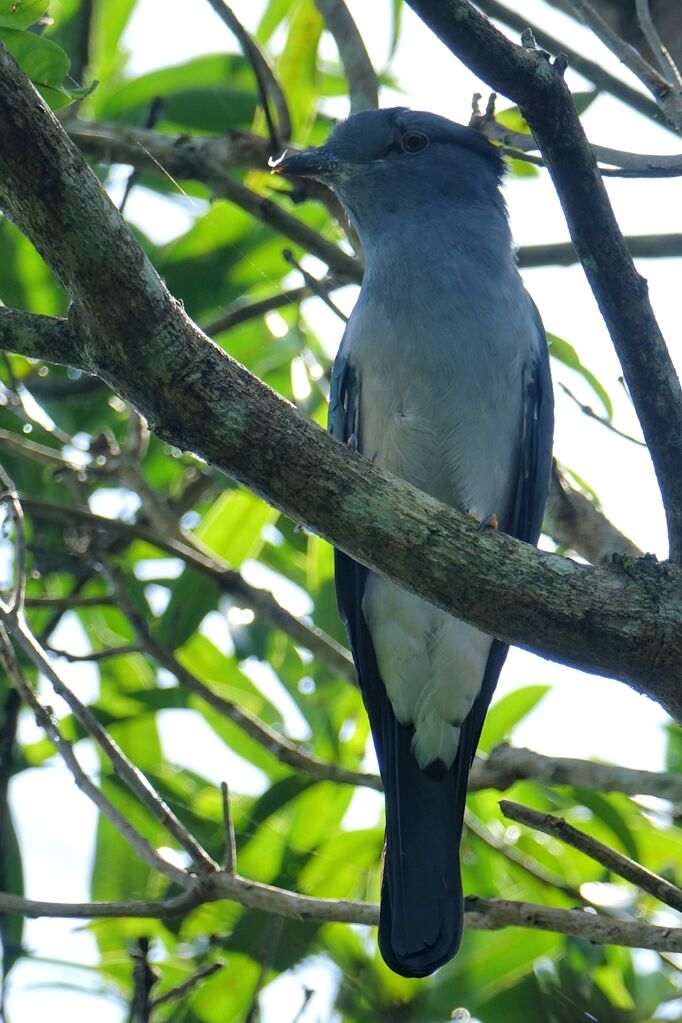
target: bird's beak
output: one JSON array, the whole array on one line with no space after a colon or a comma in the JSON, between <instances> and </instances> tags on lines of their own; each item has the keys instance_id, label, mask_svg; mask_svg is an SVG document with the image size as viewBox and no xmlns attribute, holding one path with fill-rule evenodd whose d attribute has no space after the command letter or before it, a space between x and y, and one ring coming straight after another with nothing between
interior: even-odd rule
<instances>
[{"instance_id":1,"label":"bird's beak","mask_svg":"<svg viewBox=\"0 0 682 1023\"><path fill-rule=\"evenodd\" d=\"M324 146L288 156L286 151L281 157L268 161L272 173L296 177L309 177L325 181L339 173L342 167L341 161Z\"/></svg>"}]
</instances>

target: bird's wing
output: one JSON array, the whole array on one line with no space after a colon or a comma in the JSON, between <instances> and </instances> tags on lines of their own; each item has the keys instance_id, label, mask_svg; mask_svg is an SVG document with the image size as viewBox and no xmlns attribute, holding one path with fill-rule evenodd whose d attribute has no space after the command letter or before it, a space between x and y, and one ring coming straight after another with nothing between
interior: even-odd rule
<instances>
[{"instance_id":1,"label":"bird's wing","mask_svg":"<svg viewBox=\"0 0 682 1023\"><path fill-rule=\"evenodd\" d=\"M362 610L368 570L340 551L335 551L336 589L340 613L347 627L362 694L370 722L386 796L386 843L378 943L388 967L405 976L427 976L453 956L462 938L463 898L458 861L468 778L484 719L507 653L507 645L494 640L480 691L462 727L457 755L450 769L439 779L428 777L418 766L411 749L412 728L398 723L381 678L369 630ZM518 479L507 532L534 544L539 534L551 469L552 394L544 332L538 315L539 342L526 372ZM329 418L330 433L344 443L354 435L363 450L360 410L361 376L343 342L332 373Z\"/></svg>"}]
</instances>

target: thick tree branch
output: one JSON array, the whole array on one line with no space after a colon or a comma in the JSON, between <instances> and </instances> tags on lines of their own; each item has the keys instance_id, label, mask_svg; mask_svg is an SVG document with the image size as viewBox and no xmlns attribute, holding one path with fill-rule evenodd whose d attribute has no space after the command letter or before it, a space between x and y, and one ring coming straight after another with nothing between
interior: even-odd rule
<instances>
[{"instance_id":1,"label":"thick tree branch","mask_svg":"<svg viewBox=\"0 0 682 1023\"><path fill-rule=\"evenodd\" d=\"M73 144L9 56L0 49L0 196L3 206L41 252L75 301L74 329L80 330L89 370L104 378L145 415L151 427L163 438L223 469L284 512L374 569L447 610L504 639L586 669L626 680L682 717L682 574L673 565L659 566L649 561L608 570L580 565L517 542L498 531L479 532L467 516L437 502L338 443L215 346L195 326L165 288ZM554 73L535 55L524 50L522 58L536 77ZM653 345L643 342L638 319L633 336L649 350ZM510 45L500 37L507 68ZM670 392L658 402L667 409Z\"/></svg>"},{"instance_id":2,"label":"thick tree branch","mask_svg":"<svg viewBox=\"0 0 682 1023\"><path fill-rule=\"evenodd\" d=\"M646 282L638 275L617 224L602 180L561 73L565 64L551 65L542 51L512 44L466 0L408 0L411 6L451 51L493 88L517 102L541 150L563 206L572 239L615 346L650 451L666 511L671 555L676 560L682 559L682 389L648 298Z\"/></svg>"}]
</instances>

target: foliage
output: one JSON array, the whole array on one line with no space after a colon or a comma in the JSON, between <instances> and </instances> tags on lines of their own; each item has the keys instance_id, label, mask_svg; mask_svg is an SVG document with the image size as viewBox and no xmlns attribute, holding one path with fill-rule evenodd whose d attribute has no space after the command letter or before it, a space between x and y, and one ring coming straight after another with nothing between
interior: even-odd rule
<instances>
[{"instance_id":1,"label":"foliage","mask_svg":"<svg viewBox=\"0 0 682 1023\"><path fill-rule=\"evenodd\" d=\"M91 710L213 858L225 855L222 803L214 781L189 768L192 752L171 748L163 739L169 721L187 722L189 736L212 734L229 749L230 789L239 871L245 876L314 897L377 900L383 827L372 797L355 800L353 787L309 778L286 765L209 701L182 685L140 642L133 618L117 600L101 564L113 564L136 614L150 635L206 688L298 743L303 753L352 770L362 770L369 733L360 695L352 684L259 614L222 579L225 565L273 591L329 637L346 643L335 605L332 550L208 467L147 434L137 415L101 383L71 370L11 356L1 365L0 420L4 467L27 501L30 624L47 645L58 626L65 646L82 640L96 659ZM411 982L389 974L366 930L337 924L284 921L222 901L170 920L96 920L87 925L96 942L101 986L127 1007L134 996L133 957L142 936L152 943L157 998L214 961L225 965L181 998L159 1005L152 1019L204 1023L254 1019L259 992L280 975L315 961L326 969L338 1020L425 1022L448 1019L459 1005L486 1023L527 1023L597 1018L600 1023L643 1023L678 991L673 971L659 961L653 970L634 952L540 931L468 932L458 958L428 982ZM136 4L68 1L50 8L52 22L38 27L45 3L0 4L0 34L55 109L79 98L78 116L121 126L144 126L157 96L164 101L153 128L160 133L219 135L229 129L264 129L250 62L238 53L215 53L137 76L129 71L120 40ZM257 301L301 280L282 256L283 239L222 199L210 202L206 186L149 173L130 181L141 196L171 196L188 215L189 224L163 245L135 230L163 278L199 324L209 324L237 302ZM473 823L463 846L464 882L467 891L571 908L576 888L617 917L655 919L656 904L571 847L501 823L497 792L485 789L469 799ZM215 340L258 376L324 423L330 358L302 304L294 302L215 334ZM329 122L323 100L343 88L342 70L319 56L323 22L312 0L269 0L255 37L267 47L288 100L298 145L321 138ZM655 820L628 796L520 781L510 798L563 816L660 873L673 873L682 853L679 829L665 814ZM0 225L1 302L52 316L66 311L66 297L32 246L6 219ZM143 864L108 821L99 817L89 884L92 899L162 898L172 886ZM40 772L55 754L44 737L13 745L13 691L0 678L0 762L7 776ZM508 738L543 697L545 687L530 686L495 704L481 742L486 753ZM102 758L98 768L103 790L156 848L174 845L160 824L134 799ZM6 801L0 808L0 889L22 895L22 852ZM137 537L74 520L65 526L46 510L47 504L89 509L143 527ZM611 417L610 396L567 341L552 336L552 354L561 365L581 374ZM0 918L5 974L31 953L16 917ZM327 237L339 239L341 230L315 205L295 212ZM62 732L82 748L88 741L75 718L59 709ZM96 89L68 84L69 52ZM168 547L173 538L214 564L210 571ZM275 187L261 170L246 171L249 186L265 195ZM101 163L95 171L120 199L120 175ZM392 54L400 32L400 3L391 2L382 15L393 22ZM670 770L680 772L680 734L670 730ZM75 50L86 33L87 59Z\"/></svg>"}]
</instances>

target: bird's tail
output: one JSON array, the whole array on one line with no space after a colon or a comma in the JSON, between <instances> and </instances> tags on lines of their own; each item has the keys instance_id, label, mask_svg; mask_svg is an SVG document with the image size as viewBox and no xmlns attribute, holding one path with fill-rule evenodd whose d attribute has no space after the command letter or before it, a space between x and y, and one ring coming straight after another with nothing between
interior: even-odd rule
<instances>
[{"instance_id":1,"label":"bird's tail","mask_svg":"<svg viewBox=\"0 0 682 1023\"><path fill-rule=\"evenodd\" d=\"M385 791L386 807L386 841L378 941L384 960L391 969L404 976L417 977L429 975L455 955L461 940L463 921L463 900L459 863L459 852L469 771L487 709L508 649L497 640L492 644L481 689L462 727L457 755L451 767L439 778L429 777L418 766L411 749L412 729L398 723L382 680L362 608L367 569L336 550L336 584L340 610L347 626L364 701L367 709Z\"/></svg>"},{"instance_id":2,"label":"bird's tail","mask_svg":"<svg viewBox=\"0 0 682 1023\"><path fill-rule=\"evenodd\" d=\"M430 777L419 768L411 749L412 729L398 723L382 686L375 691L374 726L377 722L377 701L381 701L380 728L374 730L386 798L386 840L379 928L379 944L383 958L391 969L404 976L419 977L429 975L455 955L461 941L463 925L463 899L459 859L468 777L486 710L507 651L506 645L495 642L492 647L481 692L463 726L458 751L452 766L439 777Z\"/></svg>"}]
</instances>

